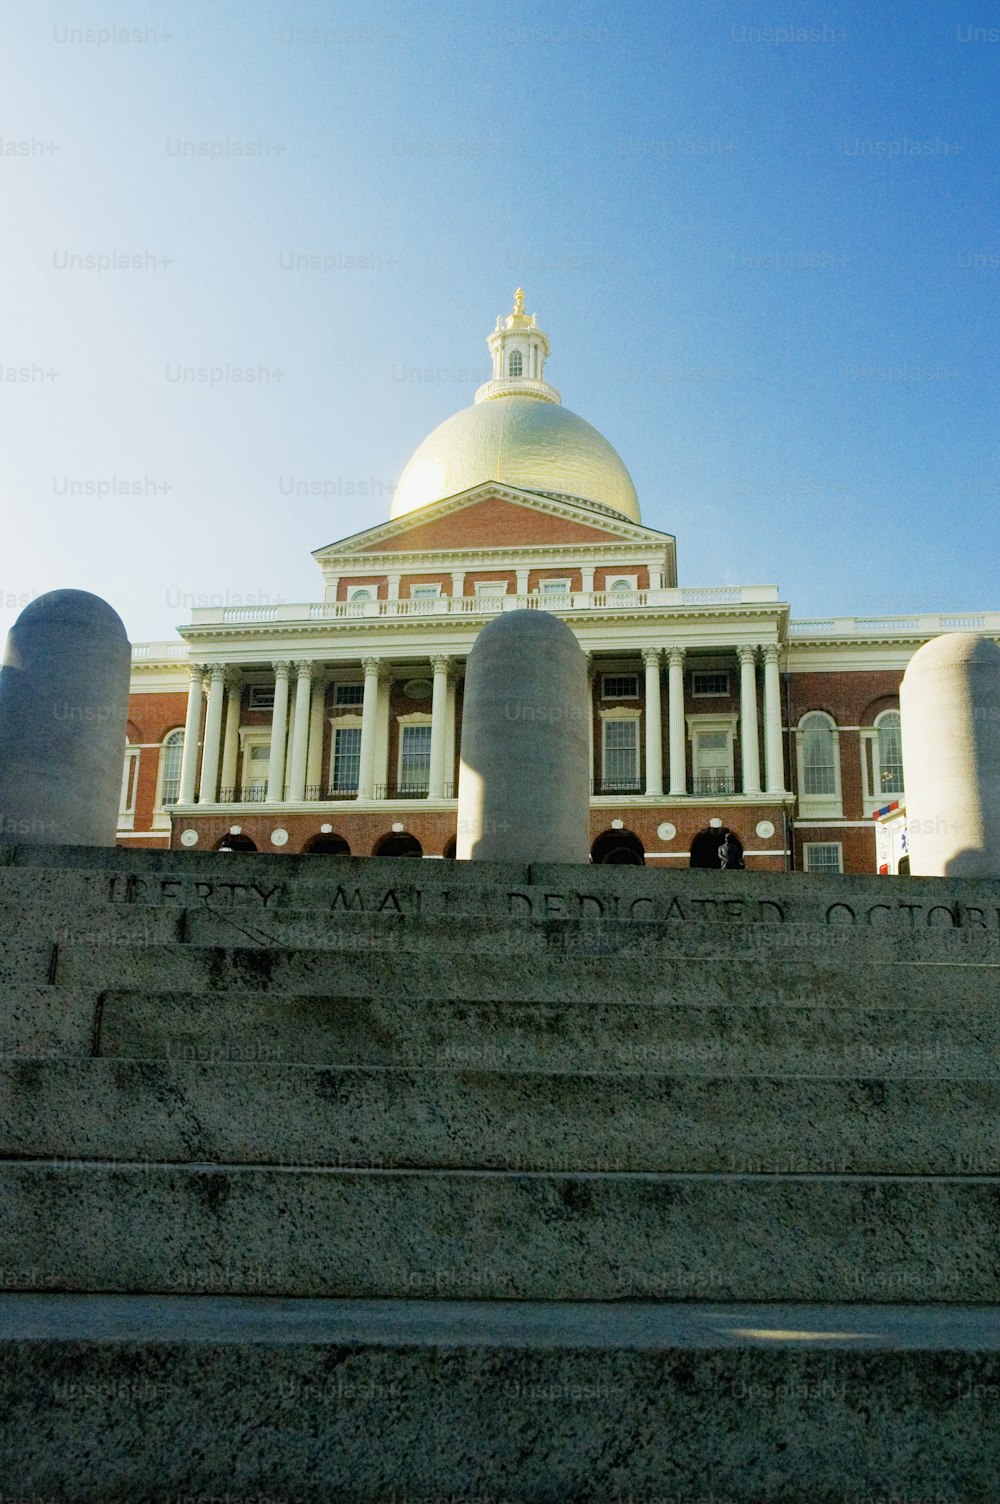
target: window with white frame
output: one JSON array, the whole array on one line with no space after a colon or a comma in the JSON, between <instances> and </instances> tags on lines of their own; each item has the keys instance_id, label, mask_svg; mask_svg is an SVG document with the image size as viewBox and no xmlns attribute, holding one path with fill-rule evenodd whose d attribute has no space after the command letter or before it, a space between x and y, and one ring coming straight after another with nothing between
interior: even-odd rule
<instances>
[{"instance_id":1,"label":"window with white frame","mask_svg":"<svg viewBox=\"0 0 1000 1504\"><path fill-rule=\"evenodd\" d=\"M410 596L414 604L413 609L419 612L424 611L430 612L434 610L434 604L441 596L441 584L417 584L410 587Z\"/></svg>"},{"instance_id":2,"label":"window with white frame","mask_svg":"<svg viewBox=\"0 0 1000 1504\"><path fill-rule=\"evenodd\" d=\"M688 716L688 728L692 746L692 792L697 795L715 795L735 792L734 763L734 745L737 716L732 714L727 716Z\"/></svg>"},{"instance_id":3,"label":"window with white frame","mask_svg":"<svg viewBox=\"0 0 1000 1504\"><path fill-rule=\"evenodd\" d=\"M829 875L843 873L843 853L842 844L838 842L824 842L822 843L804 843L803 847L805 870L810 873Z\"/></svg>"},{"instance_id":4,"label":"window with white frame","mask_svg":"<svg viewBox=\"0 0 1000 1504\"><path fill-rule=\"evenodd\" d=\"M364 683L337 683L334 687L334 705L338 707L345 706L363 705L364 695Z\"/></svg>"},{"instance_id":5,"label":"window with white frame","mask_svg":"<svg viewBox=\"0 0 1000 1504\"><path fill-rule=\"evenodd\" d=\"M398 792L402 794L427 792L429 785L431 738L432 727L429 721L401 725L398 771Z\"/></svg>"},{"instance_id":6,"label":"window with white frame","mask_svg":"<svg viewBox=\"0 0 1000 1504\"><path fill-rule=\"evenodd\" d=\"M570 593L571 581L566 577L565 579L546 579L541 581L539 587L542 600L547 603L566 600Z\"/></svg>"},{"instance_id":7,"label":"window with white frame","mask_svg":"<svg viewBox=\"0 0 1000 1504\"><path fill-rule=\"evenodd\" d=\"M891 708L875 717L874 725L861 731L861 747L864 812L867 816L886 803L901 796L904 792L900 721L899 711Z\"/></svg>"},{"instance_id":8,"label":"window with white frame","mask_svg":"<svg viewBox=\"0 0 1000 1504\"><path fill-rule=\"evenodd\" d=\"M349 594L349 602L352 604L361 604L371 601L375 598L371 589L367 587L358 587L352 589Z\"/></svg>"},{"instance_id":9,"label":"window with white frame","mask_svg":"<svg viewBox=\"0 0 1000 1504\"><path fill-rule=\"evenodd\" d=\"M475 582L475 596L502 596L508 594L508 583L504 580L492 580Z\"/></svg>"},{"instance_id":10,"label":"window with white frame","mask_svg":"<svg viewBox=\"0 0 1000 1504\"><path fill-rule=\"evenodd\" d=\"M639 682L637 674L603 674L601 682L601 698L617 700L628 699L638 699L639 691Z\"/></svg>"},{"instance_id":11,"label":"window with white frame","mask_svg":"<svg viewBox=\"0 0 1000 1504\"><path fill-rule=\"evenodd\" d=\"M835 720L825 712L815 711L806 713L800 720L797 729L797 745L799 808L801 814L838 816L842 814L839 742L839 735Z\"/></svg>"},{"instance_id":12,"label":"window with white frame","mask_svg":"<svg viewBox=\"0 0 1000 1504\"><path fill-rule=\"evenodd\" d=\"M240 787L240 797L242 801L263 802L267 791L271 744L269 730L262 730L258 733L251 733L244 736L242 752L242 773Z\"/></svg>"},{"instance_id":13,"label":"window with white frame","mask_svg":"<svg viewBox=\"0 0 1000 1504\"><path fill-rule=\"evenodd\" d=\"M694 698L727 697L730 692L728 671L697 671L692 673L692 694Z\"/></svg>"},{"instance_id":14,"label":"window with white frame","mask_svg":"<svg viewBox=\"0 0 1000 1504\"><path fill-rule=\"evenodd\" d=\"M248 710L274 710L275 688L273 684L250 685L249 689Z\"/></svg>"},{"instance_id":15,"label":"window with white frame","mask_svg":"<svg viewBox=\"0 0 1000 1504\"><path fill-rule=\"evenodd\" d=\"M605 592L620 599L632 595L637 589L637 581L638 577L634 575L630 576L606 576L605 587Z\"/></svg>"},{"instance_id":16,"label":"window with white frame","mask_svg":"<svg viewBox=\"0 0 1000 1504\"><path fill-rule=\"evenodd\" d=\"M508 373L510 377L520 377L523 373L523 356L521 351L515 349L510 353L508 364Z\"/></svg>"},{"instance_id":17,"label":"window with white frame","mask_svg":"<svg viewBox=\"0 0 1000 1504\"><path fill-rule=\"evenodd\" d=\"M902 794L904 790L900 713L894 709L881 713L876 719L878 764L878 793L888 796Z\"/></svg>"},{"instance_id":18,"label":"window with white frame","mask_svg":"<svg viewBox=\"0 0 1000 1504\"><path fill-rule=\"evenodd\" d=\"M602 787L605 792L638 792L640 788L639 771L639 716L624 718L605 716L602 720Z\"/></svg>"},{"instance_id":19,"label":"window with white frame","mask_svg":"<svg viewBox=\"0 0 1000 1504\"><path fill-rule=\"evenodd\" d=\"M129 746L126 750L124 761L119 810L118 825L119 829L130 829L134 827L140 748Z\"/></svg>"},{"instance_id":20,"label":"window with white frame","mask_svg":"<svg viewBox=\"0 0 1000 1504\"><path fill-rule=\"evenodd\" d=\"M330 787L332 791L339 793L356 793L359 786L361 744L362 729L359 725L335 725L332 737Z\"/></svg>"},{"instance_id":21,"label":"window with white frame","mask_svg":"<svg viewBox=\"0 0 1000 1504\"><path fill-rule=\"evenodd\" d=\"M179 797L181 764L184 739L184 729L178 729L169 733L162 743L160 758L160 796L158 802L159 808L166 808L176 803Z\"/></svg>"}]
</instances>

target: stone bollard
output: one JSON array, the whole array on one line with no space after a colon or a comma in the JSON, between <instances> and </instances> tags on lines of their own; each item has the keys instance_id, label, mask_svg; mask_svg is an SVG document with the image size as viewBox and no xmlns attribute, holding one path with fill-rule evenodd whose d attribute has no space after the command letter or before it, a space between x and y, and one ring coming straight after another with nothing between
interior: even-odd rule
<instances>
[{"instance_id":1,"label":"stone bollard","mask_svg":"<svg viewBox=\"0 0 1000 1504\"><path fill-rule=\"evenodd\" d=\"M937 876L1000 877L1000 648L992 640L970 632L939 635L919 649L906 669L899 694L910 875Z\"/></svg>"},{"instance_id":2,"label":"stone bollard","mask_svg":"<svg viewBox=\"0 0 1000 1504\"><path fill-rule=\"evenodd\" d=\"M125 748L131 652L123 622L106 602L89 592L60 589L37 598L23 610L8 635L0 677L0 839L8 843L111 846L115 843Z\"/></svg>"},{"instance_id":3,"label":"stone bollard","mask_svg":"<svg viewBox=\"0 0 1000 1504\"><path fill-rule=\"evenodd\" d=\"M559 618L538 610L517 610L498 617L481 631L468 658L462 720L457 849L457 858L519 862L587 862L589 858L589 704L586 659L572 631Z\"/></svg>"}]
</instances>

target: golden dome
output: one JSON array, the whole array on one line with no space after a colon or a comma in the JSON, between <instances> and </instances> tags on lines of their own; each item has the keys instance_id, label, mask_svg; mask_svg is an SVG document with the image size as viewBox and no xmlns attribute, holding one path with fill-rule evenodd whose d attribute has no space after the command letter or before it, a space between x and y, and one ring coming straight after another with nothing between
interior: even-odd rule
<instances>
[{"instance_id":1,"label":"golden dome","mask_svg":"<svg viewBox=\"0 0 1000 1504\"><path fill-rule=\"evenodd\" d=\"M544 380L544 365L551 349L547 335L538 327L536 315L525 315L523 289L516 290L512 314L498 317L494 331L486 338L493 362L492 378L477 390L474 404L442 423L423 441L405 466L393 496L392 519L485 482L496 481L526 490L559 494L605 505L637 523L641 520L636 492L629 473L615 450L591 425L562 406L559 393Z\"/></svg>"},{"instance_id":2,"label":"golden dome","mask_svg":"<svg viewBox=\"0 0 1000 1504\"><path fill-rule=\"evenodd\" d=\"M406 464L393 497L391 518L400 517L428 504L491 480L534 491L553 492L595 502L614 509L636 523L641 521L637 495L629 473L613 447L590 424L558 403L512 394L478 402L444 421L425 439Z\"/></svg>"}]
</instances>

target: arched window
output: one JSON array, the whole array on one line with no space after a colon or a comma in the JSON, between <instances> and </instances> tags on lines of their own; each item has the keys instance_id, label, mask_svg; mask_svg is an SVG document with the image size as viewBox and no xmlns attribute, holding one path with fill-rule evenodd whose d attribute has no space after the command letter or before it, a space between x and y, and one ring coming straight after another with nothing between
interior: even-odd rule
<instances>
[{"instance_id":1,"label":"arched window","mask_svg":"<svg viewBox=\"0 0 1000 1504\"><path fill-rule=\"evenodd\" d=\"M363 587L352 590L350 596L350 600L352 603L369 601L373 599L372 592L368 589Z\"/></svg>"},{"instance_id":2,"label":"arched window","mask_svg":"<svg viewBox=\"0 0 1000 1504\"><path fill-rule=\"evenodd\" d=\"M797 746L799 813L806 815L842 816L842 811L839 735L836 723L830 715L821 711L811 711L802 716L797 727Z\"/></svg>"},{"instance_id":3,"label":"arched window","mask_svg":"<svg viewBox=\"0 0 1000 1504\"><path fill-rule=\"evenodd\" d=\"M877 748L878 778L876 792L881 795L890 796L902 794L904 790L901 737L900 714L894 709L884 712L876 718L875 725L878 733Z\"/></svg>"},{"instance_id":4,"label":"arched window","mask_svg":"<svg viewBox=\"0 0 1000 1504\"><path fill-rule=\"evenodd\" d=\"M176 729L168 734L164 739L161 750L160 767L161 780L159 806L165 808L176 803L179 795L181 763L184 739L184 729Z\"/></svg>"},{"instance_id":5,"label":"arched window","mask_svg":"<svg viewBox=\"0 0 1000 1504\"><path fill-rule=\"evenodd\" d=\"M829 717L822 713L817 712L806 715L801 722L803 774L802 791L805 795L829 796L836 793L836 761L834 745L836 736L835 728Z\"/></svg>"},{"instance_id":6,"label":"arched window","mask_svg":"<svg viewBox=\"0 0 1000 1504\"><path fill-rule=\"evenodd\" d=\"M510 353L508 368L508 374L512 377L520 377L523 373L523 357L521 351L515 350Z\"/></svg>"}]
</instances>

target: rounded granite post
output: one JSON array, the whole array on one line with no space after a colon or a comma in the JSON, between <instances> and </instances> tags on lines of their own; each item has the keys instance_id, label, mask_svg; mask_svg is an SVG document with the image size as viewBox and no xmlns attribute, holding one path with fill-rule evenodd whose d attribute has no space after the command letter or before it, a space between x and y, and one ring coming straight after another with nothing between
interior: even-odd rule
<instances>
[{"instance_id":1,"label":"rounded granite post","mask_svg":"<svg viewBox=\"0 0 1000 1504\"><path fill-rule=\"evenodd\" d=\"M0 840L9 843L110 846L115 842L125 747L131 652L123 622L107 603L89 592L60 589L37 598L23 610L8 635L0 677Z\"/></svg>"},{"instance_id":2,"label":"rounded granite post","mask_svg":"<svg viewBox=\"0 0 1000 1504\"><path fill-rule=\"evenodd\" d=\"M1000 646L979 634L955 632L939 636L919 649L906 669L899 694L908 842L911 875L936 876L1000 877Z\"/></svg>"},{"instance_id":3,"label":"rounded granite post","mask_svg":"<svg viewBox=\"0 0 1000 1504\"><path fill-rule=\"evenodd\" d=\"M559 618L537 609L509 611L482 629L468 658L463 708L458 808L457 858L517 862L587 862L589 857L589 716L586 659L572 631Z\"/></svg>"}]
</instances>

